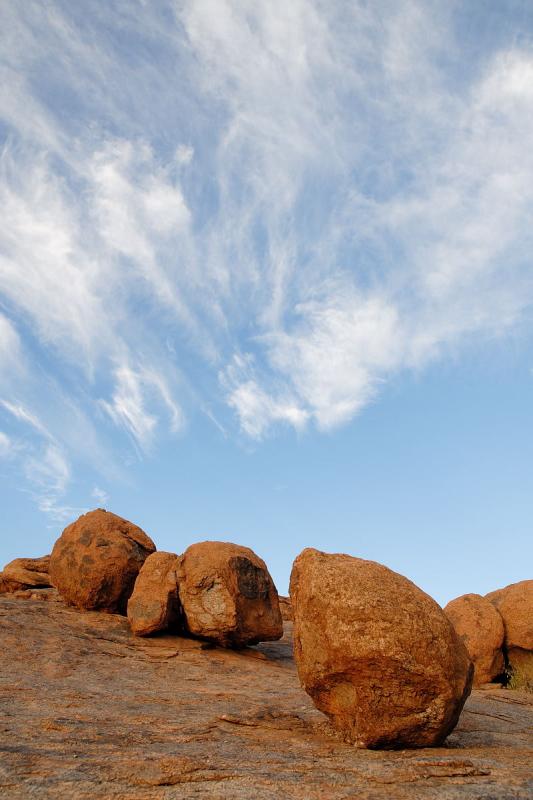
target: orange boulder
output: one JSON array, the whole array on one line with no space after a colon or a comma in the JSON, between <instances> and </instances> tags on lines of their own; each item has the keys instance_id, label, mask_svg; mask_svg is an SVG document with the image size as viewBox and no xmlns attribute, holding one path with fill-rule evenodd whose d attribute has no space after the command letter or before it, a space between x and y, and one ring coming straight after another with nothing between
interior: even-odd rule
<instances>
[{"instance_id":1,"label":"orange boulder","mask_svg":"<svg viewBox=\"0 0 533 800\"><path fill-rule=\"evenodd\" d=\"M176 571L177 555L170 553L159 551L148 556L141 569L136 579L133 592L128 601L127 610L128 620L133 633L140 636L145 636L155 632L177 627L180 617L180 606L178 592Z\"/></svg>"},{"instance_id":2,"label":"orange boulder","mask_svg":"<svg viewBox=\"0 0 533 800\"><path fill-rule=\"evenodd\" d=\"M289 597L279 596L279 601L280 609L283 621L293 621L293 614L291 602Z\"/></svg>"},{"instance_id":3,"label":"orange boulder","mask_svg":"<svg viewBox=\"0 0 533 800\"><path fill-rule=\"evenodd\" d=\"M451 601L443 610L451 621L457 633L464 643L474 665L474 684L479 685L491 682L504 671L504 659L503 655L504 629L503 621L499 613L490 601L477 594L466 594Z\"/></svg>"},{"instance_id":4,"label":"orange boulder","mask_svg":"<svg viewBox=\"0 0 533 800\"><path fill-rule=\"evenodd\" d=\"M239 647L264 641L279 639L284 633L276 588L265 564L251 549L231 543L207 541L191 545L179 559L177 571L180 601L183 609L186 630L193 635L214 641L223 646Z\"/></svg>"},{"instance_id":5,"label":"orange boulder","mask_svg":"<svg viewBox=\"0 0 533 800\"><path fill-rule=\"evenodd\" d=\"M533 672L533 580L526 580L506 586L486 595L486 599L492 603L502 616L505 630L505 636L504 645L509 666L514 670Z\"/></svg>"},{"instance_id":6,"label":"orange boulder","mask_svg":"<svg viewBox=\"0 0 533 800\"><path fill-rule=\"evenodd\" d=\"M404 577L377 563L340 554L327 554L307 548L295 560L291 576L290 593L294 616L294 650L300 682L320 711L324 712L349 741L361 747L378 748L427 747L442 743L454 727L471 689L473 668L464 645L457 636L451 623L436 602Z\"/></svg>"},{"instance_id":7,"label":"orange boulder","mask_svg":"<svg viewBox=\"0 0 533 800\"><path fill-rule=\"evenodd\" d=\"M0 574L0 593L50 586L49 568L50 556L48 555L38 558L18 558L8 563Z\"/></svg>"},{"instance_id":8,"label":"orange boulder","mask_svg":"<svg viewBox=\"0 0 533 800\"><path fill-rule=\"evenodd\" d=\"M138 573L148 555L157 549L151 539L136 525L112 513L99 508L82 516L66 528L55 544L50 559L50 580L66 602L79 608L104 610L110 612L124 613Z\"/></svg>"}]
</instances>

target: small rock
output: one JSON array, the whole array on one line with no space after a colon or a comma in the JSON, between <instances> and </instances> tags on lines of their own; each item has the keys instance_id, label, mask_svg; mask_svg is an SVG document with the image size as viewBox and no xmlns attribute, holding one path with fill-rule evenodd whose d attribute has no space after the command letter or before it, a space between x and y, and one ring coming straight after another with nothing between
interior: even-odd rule
<instances>
[{"instance_id":1,"label":"small rock","mask_svg":"<svg viewBox=\"0 0 533 800\"><path fill-rule=\"evenodd\" d=\"M265 564L251 549L231 543L207 541L191 545L178 560L178 577L179 595L188 632L196 636L214 641L223 646L241 647L262 641L277 640L283 635L283 627L276 588Z\"/></svg>"},{"instance_id":2,"label":"small rock","mask_svg":"<svg viewBox=\"0 0 533 800\"><path fill-rule=\"evenodd\" d=\"M66 528L55 544L50 558L50 580L66 602L80 608L124 613L138 573L148 555L156 550L152 540L136 525L104 509L97 509L82 516Z\"/></svg>"},{"instance_id":3,"label":"small rock","mask_svg":"<svg viewBox=\"0 0 533 800\"><path fill-rule=\"evenodd\" d=\"M140 636L146 636L157 631L165 630L177 626L180 618L180 605L178 593L176 570L177 555L170 553L159 551L148 556L137 577L132 594L128 601L127 610L128 619L133 633Z\"/></svg>"},{"instance_id":4,"label":"small rock","mask_svg":"<svg viewBox=\"0 0 533 800\"><path fill-rule=\"evenodd\" d=\"M326 714L347 740L361 747L378 748L427 747L442 743L455 726L471 688L473 668L464 645L457 636L451 623L436 602L404 577L377 563L340 554L327 554L307 548L295 560L291 576L290 592L294 616L294 650L300 681L318 709Z\"/></svg>"},{"instance_id":5,"label":"small rock","mask_svg":"<svg viewBox=\"0 0 533 800\"><path fill-rule=\"evenodd\" d=\"M443 610L451 621L458 635L463 641L474 664L474 685L479 686L490 682L504 671L504 659L502 650L504 638L504 629L503 620L493 604L485 598L477 594L466 594L451 601Z\"/></svg>"},{"instance_id":6,"label":"small rock","mask_svg":"<svg viewBox=\"0 0 533 800\"><path fill-rule=\"evenodd\" d=\"M47 555L39 558L18 558L8 563L0 574L0 593L5 592L11 592L38 587L50 587L49 567L50 557L51 556Z\"/></svg>"}]
</instances>

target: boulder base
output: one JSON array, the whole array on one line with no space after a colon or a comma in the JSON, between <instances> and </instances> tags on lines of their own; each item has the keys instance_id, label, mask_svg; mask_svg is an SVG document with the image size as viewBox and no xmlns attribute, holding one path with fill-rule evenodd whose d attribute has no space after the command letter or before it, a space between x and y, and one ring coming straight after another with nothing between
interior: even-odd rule
<instances>
[{"instance_id":1,"label":"boulder base","mask_svg":"<svg viewBox=\"0 0 533 800\"><path fill-rule=\"evenodd\" d=\"M138 573L148 555L157 549L151 539L136 525L104 509L97 509L82 516L66 528L55 544L50 558L50 579L66 603L85 609L99 609L110 612L124 613Z\"/></svg>"},{"instance_id":2,"label":"boulder base","mask_svg":"<svg viewBox=\"0 0 533 800\"><path fill-rule=\"evenodd\" d=\"M159 551L148 556L137 577L132 595L129 599L127 607L127 616L133 633L140 636L146 636L158 631L177 627L180 619L180 606L178 592L176 570L177 555L170 553Z\"/></svg>"},{"instance_id":3,"label":"boulder base","mask_svg":"<svg viewBox=\"0 0 533 800\"><path fill-rule=\"evenodd\" d=\"M251 549L231 543L207 541L191 545L179 559L177 568L179 593L187 631L196 636L214 641L223 646L241 647L263 641L280 639L283 634L283 629L277 591L265 564Z\"/></svg>"},{"instance_id":4,"label":"boulder base","mask_svg":"<svg viewBox=\"0 0 533 800\"><path fill-rule=\"evenodd\" d=\"M339 554L332 555L306 548L295 561L291 575L290 592L294 616L294 650L300 681L317 706L344 735L347 740L360 747L381 748L426 747L442 743L457 723L462 707L471 690L473 668L464 645L457 636L451 623L436 602L404 577L377 563Z\"/></svg>"},{"instance_id":5,"label":"boulder base","mask_svg":"<svg viewBox=\"0 0 533 800\"><path fill-rule=\"evenodd\" d=\"M474 666L474 685L478 686L490 682L503 673L505 668L503 655L504 629L503 621L499 613L491 602L478 594L466 594L451 601L443 610L451 621L458 635L464 643Z\"/></svg>"}]
</instances>

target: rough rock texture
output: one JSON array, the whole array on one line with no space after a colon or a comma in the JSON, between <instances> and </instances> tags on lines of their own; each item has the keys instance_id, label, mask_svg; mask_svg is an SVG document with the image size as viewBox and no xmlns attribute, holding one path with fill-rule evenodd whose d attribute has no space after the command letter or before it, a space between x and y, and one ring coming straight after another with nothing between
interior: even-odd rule
<instances>
[{"instance_id":1,"label":"rough rock texture","mask_svg":"<svg viewBox=\"0 0 533 800\"><path fill-rule=\"evenodd\" d=\"M79 608L126 612L127 601L132 592L136 577L148 555L157 549L151 539L136 525L112 513L99 508L82 516L66 528L55 544L50 559L50 580L66 602Z\"/></svg>"},{"instance_id":2,"label":"rough rock texture","mask_svg":"<svg viewBox=\"0 0 533 800\"><path fill-rule=\"evenodd\" d=\"M451 623L436 602L407 579L377 563L340 554L327 554L307 548L295 560L291 576L290 592L294 615L295 657L301 682L319 709L325 713L348 740L361 747L384 748L431 746L442 742L453 729L471 688L473 669L465 647L457 636Z\"/></svg>"},{"instance_id":3,"label":"rough rock texture","mask_svg":"<svg viewBox=\"0 0 533 800\"><path fill-rule=\"evenodd\" d=\"M0 596L0 650L10 656L0 660L0 795L3 800L191 800L401 800L531 800L533 786L531 781L533 696L507 690L473 691L446 748L379 752L357 749L343 742L300 688L292 656L290 622L283 640L237 651L206 647L202 642L164 634L151 638L134 638L124 617L93 612L81 612L54 601L20 600L11 595Z\"/></svg>"},{"instance_id":4,"label":"rough rock texture","mask_svg":"<svg viewBox=\"0 0 533 800\"><path fill-rule=\"evenodd\" d=\"M505 645L507 649L518 648L525 650L533 650L533 580L525 580L487 594L486 598L497 608L503 619L505 630Z\"/></svg>"},{"instance_id":5,"label":"rough rock texture","mask_svg":"<svg viewBox=\"0 0 533 800\"><path fill-rule=\"evenodd\" d=\"M504 649L506 659L512 673L521 677L528 676L533 680L533 580L525 580L502 588L486 595L486 599L492 603L502 616L505 630Z\"/></svg>"},{"instance_id":6,"label":"rough rock texture","mask_svg":"<svg viewBox=\"0 0 533 800\"><path fill-rule=\"evenodd\" d=\"M283 621L293 621L293 614L291 602L289 597L279 596L279 601L280 609Z\"/></svg>"},{"instance_id":7,"label":"rough rock texture","mask_svg":"<svg viewBox=\"0 0 533 800\"><path fill-rule=\"evenodd\" d=\"M0 593L27 589L35 587L50 587L49 567L50 557L51 556L47 555L39 558L18 558L8 563L0 574Z\"/></svg>"},{"instance_id":8,"label":"rough rock texture","mask_svg":"<svg viewBox=\"0 0 533 800\"><path fill-rule=\"evenodd\" d=\"M474 685L480 685L490 682L503 673L505 667L502 649L504 638L504 626L501 616L493 604L485 598L477 594L466 594L453 600L445 607L444 611L453 624L458 635L463 641L474 664Z\"/></svg>"},{"instance_id":9,"label":"rough rock texture","mask_svg":"<svg viewBox=\"0 0 533 800\"><path fill-rule=\"evenodd\" d=\"M132 595L129 599L127 609L128 620L133 633L140 636L145 636L158 631L165 630L178 626L180 618L180 606L178 592L176 571L177 555L170 553L159 551L148 556L137 577Z\"/></svg>"},{"instance_id":10,"label":"rough rock texture","mask_svg":"<svg viewBox=\"0 0 533 800\"><path fill-rule=\"evenodd\" d=\"M284 633L276 588L265 564L251 549L230 543L208 541L191 545L179 559L177 569L180 600L185 618L186 629L193 635L214 641L225 646L239 647L261 641L278 640Z\"/></svg>"},{"instance_id":11,"label":"rough rock texture","mask_svg":"<svg viewBox=\"0 0 533 800\"><path fill-rule=\"evenodd\" d=\"M25 585L13 579L8 576L4 576L4 572L0 572L0 594L9 593L13 593L20 590L27 588Z\"/></svg>"},{"instance_id":12,"label":"rough rock texture","mask_svg":"<svg viewBox=\"0 0 533 800\"><path fill-rule=\"evenodd\" d=\"M29 587L43 587L50 586L49 568L50 560L50 555L46 555L38 558L17 558L7 564L3 570L3 575L12 578Z\"/></svg>"}]
</instances>

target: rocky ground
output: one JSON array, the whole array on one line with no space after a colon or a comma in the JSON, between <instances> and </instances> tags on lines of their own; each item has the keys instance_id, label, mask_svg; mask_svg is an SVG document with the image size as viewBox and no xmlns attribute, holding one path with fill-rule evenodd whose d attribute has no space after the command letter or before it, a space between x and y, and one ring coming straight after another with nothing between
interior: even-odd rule
<instances>
[{"instance_id":1,"label":"rocky ground","mask_svg":"<svg viewBox=\"0 0 533 800\"><path fill-rule=\"evenodd\" d=\"M181 798L266 798L345 799L461 798L491 800L533 797L533 696L502 689L474 690L446 747L413 751L381 752L358 750L342 742L300 688L292 656L290 623L286 623L284 640L236 652L165 634L147 640L132 637L125 617L70 609L54 599L53 589L32 592L48 599L24 599L11 595L0 595L0 797L5 798L106 798L139 800Z\"/></svg>"}]
</instances>

